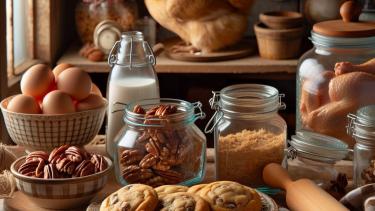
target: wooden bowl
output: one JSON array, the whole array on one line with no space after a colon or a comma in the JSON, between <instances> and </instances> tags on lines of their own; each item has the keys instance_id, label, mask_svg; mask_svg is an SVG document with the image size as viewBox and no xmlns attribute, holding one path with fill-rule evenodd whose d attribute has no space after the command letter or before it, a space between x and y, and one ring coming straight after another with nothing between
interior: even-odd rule
<instances>
[{"instance_id":1,"label":"wooden bowl","mask_svg":"<svg viewBox=\"0 0 375 211\"><path fill-rule=\"evenodd\" d=\"M11 166L11 172L15 178L17 189L25 194L34 203L40 207L51 209L70 209L82 206L89 203L92 198L106 185L110 171L113 165L109 158L105 157L108 165L107 169L97 173L88 176L71 178L47 179L31 177L23 175L18 172L20 165L24 163L26 156L25 156L15 160Z\"/></svg>"},{"instance_id":2,"label":"wooden bowl","mask_svg":"<svg viewBox=\"0 0 375 211\"><path fill-rule=\"evenodd\" d=\"M30 114L18 113L7 110L7 105L13 96L11 96L1 101L0 106L4 119L7 130L12 140L17 144L25 147L27 150L32 151L37 150L50 151L54 148L65 144L82 146L90 142L98 133L102 125L105 115L107 104L107 100L103 98L105 102L103 106L99 108L90 110L65 114L48 115L46 114Z\"/></svg>"},{"instance_id":3,"label":"wooden bowl","mask_svg":"<svg viewBox=\"0 0 375 211\"><path fill-rule=\"evenodd\" d=\"M296 28L302 26L303 22L303 18L301 14L297 12L287 11L271 11L273 12L269 12L261 13L259 16L260 21L268 27L272 29L285 29Z\"/></svg>"},{"instance_id":4,"label":"wooden bowl","mask_svg":"<svg viewBox=\"0 0 375 211\"><path fill-rule=\"evenodd\" d=\"M304 32L304 28L302 27L290 29L273 29L267 28L264 24L258 23L254 25L254 30L256 35L260 56L267 59L290 59L297 58L300 54L302 39Z\"/></svg>"}]
</instances>

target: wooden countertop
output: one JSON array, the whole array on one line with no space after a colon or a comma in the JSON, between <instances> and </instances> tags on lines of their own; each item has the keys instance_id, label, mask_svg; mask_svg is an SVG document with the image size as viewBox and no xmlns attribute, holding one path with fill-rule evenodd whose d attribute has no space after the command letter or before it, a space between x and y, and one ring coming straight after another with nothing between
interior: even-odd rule
<instances>
[{"instance_id":1,"label":"wooden countertop","mask_svg":"<svg viewBox=\"0 0 375 211\"><path fill-rule=\"evenodd\" d=\"M217 74L221 73L244 74L256 74L279 73L295 74L298 60L294 59L290 60L271 60L260 58L258 54L239 59L216 62L188 62L169 59L163 52L157 58L156 73L202 73ZM107 62L92 62L83 57L78 54L78 46L73 46L61 57L57 63L68 63L83 68L88 72L99 73L107 73L110 69Z\"/></svg>"},{"instance_id":2,"label":"wooden countertop","mask_svg":"<svg viewBox=\"0 0 375 211\"><path fill-rule=\"evenodd\" d=\"M35 205L29 200L27 196L20 192L16 191L12 199L0 199L0 210L13 211L53 211L49 209L44 209L39 207ZM121 187L121 186L117 184L116 179L114 175L114 171L112 171L109 179L107 184L102 191L100 191L96 197L91 202L100 202L107 196ZM207 183L211 182L215 180L214 175L214 148L207 148L207 159L206 172L205 177L202 183ZM340 172L345 172L350 180L352 177L352 162L348 161L341 161L335 164L335 168L340 170ZM98 144L96 145L86 145L85 147L88 151L102 154L106 154L104 144ZM25 152L23 148L18 146L12 146L6 148L18 157L25 155ZM280 204L285 206L285 195L282 193L277 195L271 196ZM92 142L99 143L103 143L104 137L100 135ZM86 206L70 211L82 211L86 210L87 206Z\"/></svg>"},{"instance_id":3,"label":"wooden countertop","mask_svg":"<svg viewBox=\"0 0 375 211\"><path fill-rule=\"evenodd\" d=\"M27 196L20 191L16 191L13 198L9 199L0 199L0 210L13 211L51 211L53 210L41 208L31 202ZM114 176L114 171L112 171L109 178L106 186L98 194L92 201L95 202L100 202L107 196L121 187L116 181L115 174ZM207 149L207 159L206 172L205 177L203 183L208 182L214 181L214 153L213 149ZM105 151L105 146L102 144L98 145L89 145L85 146L88 151L102 154L106 154ZM23 156L25 152L21 147L16 146L12 147L7 147L17 156ZM83 206L85 207L75 209L69 211L86 211L87 205Z\"/></svg>"}]
</instances>

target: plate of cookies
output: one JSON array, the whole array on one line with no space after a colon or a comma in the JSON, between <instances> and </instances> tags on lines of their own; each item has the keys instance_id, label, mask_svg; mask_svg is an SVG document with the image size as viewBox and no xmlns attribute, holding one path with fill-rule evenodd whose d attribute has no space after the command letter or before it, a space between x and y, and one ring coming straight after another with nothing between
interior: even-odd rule
<instances>
[{"instance_id":1,"label":"plate of cookies","mask_svg":"<svg viewBox=\"0 0 375 211\"><path fill-rule=\"evenodd\" d=\"M100 204L91 204L86 211L109 211L126 210L168 211L172 210L191 211L274 211L278 211L278 206L269 196L249 187L230 181L218 181L207 184L201 184L190 187L175 185L166 185L155 188L141 184L131 184L123 187L110 195Z\"/></svg>"}]
</instances>

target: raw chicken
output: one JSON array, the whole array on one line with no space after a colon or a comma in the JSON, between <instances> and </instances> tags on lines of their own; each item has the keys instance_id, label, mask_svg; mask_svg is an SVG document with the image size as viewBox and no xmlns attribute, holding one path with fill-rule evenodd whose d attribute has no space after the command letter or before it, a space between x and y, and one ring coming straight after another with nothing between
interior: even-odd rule
<instances>
[{"instance_id":1,"label":"raw chicken","mask_svg":"<svg viewBox=\"0 0 375 211\"><path fill-rule=\"evenodd\" d=\"M360 65L354 65L348 62L340 62L335 65L335 72L336 76L331 79L328 85L329 102L320 103L320 95L311 96L305 97L303 92L301 96L301 119L304 126L320 133L336 137L345 141L352 147L354 144L354 140L346 133L347 117L346 117L348 113L355 113L357 109L363 106L371 104L375 104L375 58L369 61ZM320 91L326 94L327 85L321 87Z\"/></svg>"},{"instance_id":2,"label":"raw chicken","mask_svg":"<svg viewBox=\"0 0 375 211\"><path fill-rule=\"evenodd\" d=\"M375 58L372 59L364 63L357 65L355 65L349 62L344 62L336 63L335 68L335 73L336 75L340 75L345 73L357 71L371 73L371 74L375 74Z\"/></svg>"},{"instance_id":3,"label":"raw chicken","mask_svg":"<svg viewBox=\"0 0 375 211\"><path fill-rule=\"evenodd\" d=\"M331 79L335 76L333 71L325 71L321 73L320 73L314 78L307 79L303 82L302 89L300 109L302 117L323 105L328 104L326 103L330 102L328 91L328 86Z\"/></svg>"},{"instance_id":4,"label":"raw chicken","mask_svg":"<svg viewBox=\"0 0 375 211\"><path fill-rule=\"evenodd\" d=\"M240 40L248 27L248 14L252 5L255 0L145 0L145 3L150 13L156 21L166 28L180 36L185 43L192 44L188 46L184 45L178 46L180 51L197 52L195 51L211 52L234 44Z\"/></svg>"}]
</instances>

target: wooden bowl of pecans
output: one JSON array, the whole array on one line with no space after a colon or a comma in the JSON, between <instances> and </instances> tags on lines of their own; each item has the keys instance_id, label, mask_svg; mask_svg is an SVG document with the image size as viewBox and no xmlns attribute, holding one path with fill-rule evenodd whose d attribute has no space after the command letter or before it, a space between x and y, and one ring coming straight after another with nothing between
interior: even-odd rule
<instances>
[{"instance_id":1,"label":"wooden bowl of pecans","mask_svg":"<svg viewBox=\"0 0 375 211\"><path fill-rule=\"evenodd\" d=\"M74 146L63 145L63 146L56 148L49 154L43 151L35 151L26 156L20 158L13 162L11 166L11 171L15 178L17 189L27 195L36 204L41 207L51 209L69 209L82 206L88 203L105 185L107 181L109 172L112 167L112 163L110 159L102 155L90 153L81 148Z\"/></svg>"}]
</instances>

